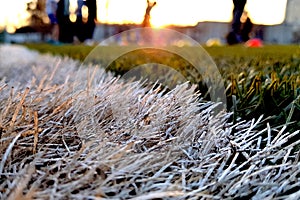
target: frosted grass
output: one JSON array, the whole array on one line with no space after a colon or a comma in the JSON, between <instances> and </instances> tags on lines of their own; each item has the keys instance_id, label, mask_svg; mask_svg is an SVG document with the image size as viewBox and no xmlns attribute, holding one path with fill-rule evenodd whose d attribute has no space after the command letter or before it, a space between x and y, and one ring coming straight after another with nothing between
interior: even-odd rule
<instances>
[{"instance_id":1,"label":"frosted grass","mask_svg":"<svg viewBox=\"0 0 300 200\"><path fill-rule=\"evenodd\" d=\"M229 113L223 112L212 114L216 104L202 101L199 93L195 93L195 88L185 84L180 85L170 91L157 87L142 87L142 83L126 81L106 73L98 66L91 66L81 69L79 63L70 59L39 54L18 46L0 46L0 150L1 154L0 169L0 199L154 199L233 199L237 198L270 199L299 199L300 179L300 170L298 142L299 132L289 133L285 131L285 127L278 129L267 126L263 130L256 128L263 117L249 122L245 121L235 125L228 123Z\"/></svg>"}]
</instances>

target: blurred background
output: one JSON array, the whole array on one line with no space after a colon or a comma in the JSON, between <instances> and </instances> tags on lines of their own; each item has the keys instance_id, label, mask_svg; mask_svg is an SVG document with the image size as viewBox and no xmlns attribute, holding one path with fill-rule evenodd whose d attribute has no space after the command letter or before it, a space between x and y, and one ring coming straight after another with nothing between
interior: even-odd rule
<instances>
[{"instance_id":1,"label":"blurred background","mask_svg":"<svg viewBox=\"0 0 300 200\"><path fill-rule=\"evenodd\" d=\"M231 26L233 5L232 0L188 0L184 1L176 0L156 0L156 4L151 11L151 26L156 29L163 28L170 28L181 32L191 37L200 43L205 43L210 39L215 38L224 44L226 40L226 35L230 30ZM253 25L251 32L251 37L262 39L265 43L282 44L300 43L300 16L298 13L300 9L300 0L248 0L246 5L245 10ZM53 28L46 10L47 0L13 0L7 1L1 0L2 4L0 8L0 42L12 43L33 42L45 42L51 40L51 32ZM147 6L147 0L95 0L97 6L94 32L91 39L95 42L99 42L115 34L131 29L141 27ZM70 12L70 20L76 21L76 17L71 19L72 10L75 12L80 6L77 0L69 0ZM83 9L80 15L84 15Z\"/></svg>"}]
</instances>

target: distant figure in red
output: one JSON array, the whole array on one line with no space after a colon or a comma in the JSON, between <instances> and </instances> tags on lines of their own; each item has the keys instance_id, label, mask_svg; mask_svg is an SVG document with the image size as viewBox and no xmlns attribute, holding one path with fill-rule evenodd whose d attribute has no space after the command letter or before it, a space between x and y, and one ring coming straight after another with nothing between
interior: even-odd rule
<instances>
[{"instance_id":1,"label":"distant figure in red","mask_svg":"<svg viewBox=\"0 0 300 200\"><path fill-rule=\"evenodd\" d=\"M149 0L147 0L147 7L145 13L144 19L142 25L144 27L151 27L150 18L150 13L152 9L156 4L156 2L152 3L149 2Z\"/></svg>"}]
</instances>

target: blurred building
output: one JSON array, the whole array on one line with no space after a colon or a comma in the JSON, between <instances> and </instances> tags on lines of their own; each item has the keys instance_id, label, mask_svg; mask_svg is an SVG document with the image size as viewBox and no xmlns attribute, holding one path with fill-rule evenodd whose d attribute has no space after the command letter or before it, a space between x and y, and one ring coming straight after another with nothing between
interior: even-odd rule
<instances>
[{"instance_id":1,"label":"blurred building","mask_svg":"<svg viewBox=\"0 0 300 200\"><path fill-rule=\"evenodd\" d=\"M286 15L285 21L281 24L279 25L269 26L265 28L265 37L268 42L277 43L289 44L292 43L300 43L300 13L299 15L300 7L300 0L288 0L287 2Z\"/></svg>"}]
</instances>

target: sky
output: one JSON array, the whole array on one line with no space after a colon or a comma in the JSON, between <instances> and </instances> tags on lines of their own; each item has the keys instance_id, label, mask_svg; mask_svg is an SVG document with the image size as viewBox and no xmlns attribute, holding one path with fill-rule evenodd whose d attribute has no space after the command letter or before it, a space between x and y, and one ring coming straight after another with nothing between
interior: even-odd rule
<instances>
[{"instance_id":1,"label":"sky","mask_svg":"<svg viewBox=\"0 0 300 200\"><path fill-rule=\"evenodd\" d=\"M230 22L232 18L232 11L233 7L232 0L156 0L157 4L151 11L151 23L156 27L161 27L167 25L174 25L191 26L196 24L201 21L209 21ZM98 21L106 23L140 23L142 22L146 7L146 0L98 0ZM245 10L247 11L253 23L269 25L282 23L285 17L286 4L287 0L248 0ZM0 29L6 26L7 29L19 28L27 23L25 19L28 18L28 13L26 13L26 2L31 0L0 0L1 4L0 11Z\"/></svg>"}]
</instances>

